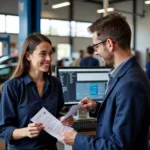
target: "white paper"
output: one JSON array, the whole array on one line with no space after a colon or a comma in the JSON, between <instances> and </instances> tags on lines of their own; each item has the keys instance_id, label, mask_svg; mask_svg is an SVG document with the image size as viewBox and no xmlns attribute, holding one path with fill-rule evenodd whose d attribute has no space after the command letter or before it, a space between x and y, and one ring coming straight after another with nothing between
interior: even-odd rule
<instances>
[{"instance_id":1,"label":"white paper","mask_svg":"<svg viewBox=\"0 0 150 150\"><path fill-rule=\"evenodd\" d=\"M72 115L74 115L77 111L78 110L82 107L81 106L80 104L76 105L73 105L65 116L61 117L61 121L65 120L66 119Z\"/></svg>"},{"instance_id":2,"label":"white paper","mask_svg":"<svg viewBox=\"0 0 150 150\"><path fill-rule=\"evenodd\" d=\"M37 123L42 123L45 128L44 130L54 137L58 139L58 140L62 142L62 141L61 137L60 132L69 130L73 130L74 129L68 126L63 125L62 123L49 112L43 107L32 119L31 117L31 121Z\"/></svg>"}]
</instances>

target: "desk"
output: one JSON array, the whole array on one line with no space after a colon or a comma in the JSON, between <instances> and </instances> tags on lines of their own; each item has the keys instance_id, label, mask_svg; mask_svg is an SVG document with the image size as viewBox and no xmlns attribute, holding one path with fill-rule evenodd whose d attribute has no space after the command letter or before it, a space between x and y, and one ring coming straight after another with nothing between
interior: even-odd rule
<instances>
[{"instance_id":1,"label":"desk","mask_svg":"<svg viewBox=\"0 0 150 150\"><path fill-rule=\"evenodd\" d=\"M84 132L78 132L80 133L93 136L94 135L96 135L96 131L86 131ZM64 150L73 150L73 146L70 146L65 144L64 146Z\"/></svg>"}]
</instances>

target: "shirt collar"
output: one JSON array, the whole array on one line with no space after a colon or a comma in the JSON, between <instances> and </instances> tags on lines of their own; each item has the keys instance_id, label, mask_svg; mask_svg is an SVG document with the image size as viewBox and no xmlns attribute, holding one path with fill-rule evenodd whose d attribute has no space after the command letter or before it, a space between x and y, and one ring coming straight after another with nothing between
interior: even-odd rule
<instances>
[{"instance_id":1,"label":"shirt collar","mask_svg":"<svg viewBox=\"0 0 150 150\"><path fill-rule=\"evenodd\" d=\"M27 74L23 76L24 83L27 84L31 83L32 81L31 77Z\"/></svg>"},{"instance_id":2,"label":"shirt collar","mask_svg":"<svg viewBox=\"0 0 150 150\"><path fill-rule=\"evenodd\" d=\"M27 75L23 76L23 79L25 84L29 84L29 83L33 82L33 81L29 75L30 74L25 74ZM45 83L46 86L49 86L51 83L51 76L47 75L49 76L44 77L46 78Z\"/></svg>"},{"instance_id":3,"label":"shirt collar","mask_svg":"<svg viewBox=\"0 0 150 150\"><path fill-rule=\"evenodd\" d=\"M126 59L118 66L115 68L111 70L110 70L109 74L109 78L114 78L119 71L130 59L134 57L133 55L131 56L130 56Z\"/></svg>"}]
</instances>

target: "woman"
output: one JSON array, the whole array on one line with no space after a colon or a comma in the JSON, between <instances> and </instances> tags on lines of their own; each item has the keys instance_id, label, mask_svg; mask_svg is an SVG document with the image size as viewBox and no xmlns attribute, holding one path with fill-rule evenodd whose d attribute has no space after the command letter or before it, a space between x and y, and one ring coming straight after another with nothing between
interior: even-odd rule
<instances>
[{"instance_id":1,"label":"woman","mask_svg":"<svg viewBox=\"0 0 150 150\"><path fill-rule=\"evenodd\" d=\"M7 141L9 150L56 150L56 139L44 131L44 126L40 123L33 123L29 120L43 107L44 107L52 114L56 117L60 117L59 113L62 108L64 103L62 89L60 81L56 78L51 76L51 66L50 66L52 59L52 46L51 42L48 38L43 35L35 33L28 36L24 42L23 46L22 53L17 66L11 79L6 82L5 83L2 88L2 92L0 106L1 113L0 122L0 135ZM72 117L71 117L62 124L68 125L72 125L73 121Z\"/></svg>"}]
</instances>

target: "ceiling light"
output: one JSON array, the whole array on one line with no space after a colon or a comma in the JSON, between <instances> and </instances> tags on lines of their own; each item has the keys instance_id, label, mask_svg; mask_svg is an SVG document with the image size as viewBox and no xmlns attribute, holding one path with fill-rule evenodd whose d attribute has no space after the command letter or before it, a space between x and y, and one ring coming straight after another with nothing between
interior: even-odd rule
<instances>
[{"instance_id":1,"label":"ceiling light","mask_svg":"<svg viewBox=\"0 0 150 150\"><path fill-rule=\"evenodd\" d=\"M104 9L101 9L97 10L97 13L104 13L106 11ZM108 12L113 11L114 11L114 8L107 8L107 10Z\"/></svg>"},{"instance_id":2,"label":"ceiling light","mask_svg":"<svg viewBox=\"0 0 150 150\"><path fill-rule=\"evenodd\" d=\"M53 5L52 6L53 9L64 7L70 5L70 2L65 2L61 3Z\"/></svg>"},{"instance_id":3,"label":"ceiling light","mask_svg":"<svg viewBox=\"0 0 150 150\"><path fill-rule=\"evenodd\" d=\"M144 4L150 4L150 0L148 0L144 2L146 3Z\"/></svg>"}]
</instances>

